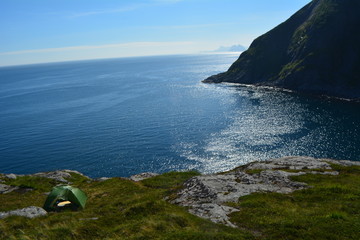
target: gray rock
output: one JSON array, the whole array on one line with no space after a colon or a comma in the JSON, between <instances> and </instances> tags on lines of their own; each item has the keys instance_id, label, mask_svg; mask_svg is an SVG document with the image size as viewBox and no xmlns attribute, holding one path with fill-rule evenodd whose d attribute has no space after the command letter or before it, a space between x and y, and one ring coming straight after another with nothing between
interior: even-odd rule
<instances>
[{"instance_id":1,"label":"gray rock","mask_svg":"<svg viewBox=\"0 0 360 240\"><path fill-rule=\"evenodd\" d=\"M82 218L78 219L81 221L92 220L97 220L100 218L96 217L91 217L93 218Z\"/></svg>"},{"instance_id":2,"label":"gray rock","mask_svg":"<svg viewBox=\"0 0 360 240\"><path fill-rule=\"evenodd\" d=\"M230 222L228 214L239 210L227 206L226 203L231 202L237 202L239 198L256 192L274 192L286 194L309 187L304 183L292 181L289 177L307 174L320 174L337 175L338 172L332 171L329 162L346 165L359 165L359 163L350 161L340 161L325 159L316 159L308 157L283 157L285 158L274 159L262 162L253 162L225 173L197 176L190 179L184 183L184 188L177 193L177 197L172 203L187 207L190 213L194 214L200 217L205 218L217 223L222 223L229 226L236 227ZM264 170L250 175L251 170ZM298 170L298 172L289 172L285 170Z\"/></svg>"},{"instance_id":3,"label":"gray rock","mask_svg":"<svg viewBox=\"0 0 360 240\"><path fill-rule=\"evenodd\" d=\"M70 178L71 176L71 174L67 172L61 170L57 170L59 171L45 172L38 173L31 175L34 176L42 177L46 178L53 179L60 182L67 183L68 183L68 179L67 181L66 178Z\"/></svg>"},{"instance_id":4,"label":"gray rock","mask_svg":"<svg viewBox=\"0 0 360 240\"><path fill-rule=\"evenodd\" d=\"M71 170L56 170L58 171L46 172L42 172L28 175L24 175L6 174L7 175L1 174L1 177L9 179L16 179L17 177L24 176L34 176L47 178L56 180L63 183L70 184L70 182L66 179L71 177L71 173L73 173L81 175L89 179L91 179L90 178L77 171ZM25 188L21 188L0 183L0 194L5 194L14 191L24 192L32 190L33 189ZM3 180L0 182L4 182Z\"/></svg>"},{"instance_id":5,"label":"gray rock","mask_svg":"<svg viewBox=\"0 0 360 240\"><path fill-rule=\"evenodd\" d=\"M285 157L276 159L272 159L267 161L250 163L247 168L248 169L288 169L292 170L313 169L331 169L331 168L330 164L324 161L319 159L319 161L314 161L314 158L308 157L304 157L292 156L290 157Z\"/></svg>"},{"instance_id":6,"label":"gray rock","mask_svg":"<svg viewBox=\"0 0 360 240\"><path fill-rule=\"evenodd\" d=\"M61 170L64 172L77 174L82 176L90 180L91 178L78 171L74 170L64 169L66 170Z\"/></svg>"},{"instance_id":7,"label":"gray rock","mask_svg":"<svg viewBox=\"0 0 360 240\"><path fill-rule=\"evenodd\" d=\"M16 179L17 177L17 175L13 174L6 174L5 177L9 179Z\"/></svg>"},{"instance_id":8,"label":"gray rock","mask_svg":"<svg viewBox=\"0 0 360 240\"><path fill-rule=\"evenodd\" d=\"M5 184L0 184L0 194L4 194L9 193L11 192L19 189L19 187L10 186Z\"/></svg>"},{"instance_id":9,"label":"gray rock","mask_svg":"<svg viewBox=\"0 0 360 240\"><path fill-rule=\"evenodd\" d=\"M232 223L231 223L229 218L228 215L234 212L240 211L238 209L231 207L217 204L209 203L205 203L200 205L194 205L191 209L190 207L189 212L195 215L199 216L203 218L210 219L214 222L224 224L232 227L236 227L237 226Z\"/></svg>"},{"instance_id":10,"label":"gray rock","mask_svg":"<svg viewBox=\"0 0 360 240\"><path fill-rule=\"evenodd\" d=\"M82 176L90 180L92 179L89 177L79 172L78 171L65 169L66 170L59 170L48 172L43 172L32 174L27 175L11 174L0 174L0 177L3 178L12 179L16 179L17 177L26 176L34 176L47 178L56 180L57 181L64 183L68 183L70 182L66 179L71 177L71 173L77 174ZM4 180L0 179L0 182L4 182Z\"/></svg>"},{"instance_id":11,"label":"gray rock","mask_svg":"<svg viewBox=\"0 0 360 240\"><path fill-rule=\"evenodd\" d=\"M111 179L112 178L106 177L100 177L102 178L93 179L96 181L101 182Z\"/></svg>"},{"instance_id":12,"label":"gray rock","mask_svg":"<svg viewBox=\"0 0 360 240\"><path fill-rule=\"evenodd\" d=\"M4 212L0 212L0 219L2 219L11 216L20 216L29 218L33 218L43 216L44 216L48 213L42 208L34 206L30 206L22 209L20 209Z\"/></svg>"},{"instance_id":13,"label":"gray rock","mask_svg":"<svg viewBox=\"0 0 360 240\"><path fill-rule=\"evenodd\" d=\"M158 175L157 173L145 172L146 173L142 173L130 176L130 179L134 181L139 181L153 177L157 176Z\"/></svg>"},{"instance_id":14,"label":"gray rock","mask_svg":"<svg viewBox=\"0 0 360 240\"><path fill-rule=\"evenodd\" d=\"M53 179L60 182L67 183L71 183L66 179L71 177L71 173L73 173L81 175L89 179L90 181L90 178L81 173L77 171L71 170L56 170L58 171L46 172L42 172L31 175L32 176L44 177L45 178Z\"/></svg>"}]
</instances>

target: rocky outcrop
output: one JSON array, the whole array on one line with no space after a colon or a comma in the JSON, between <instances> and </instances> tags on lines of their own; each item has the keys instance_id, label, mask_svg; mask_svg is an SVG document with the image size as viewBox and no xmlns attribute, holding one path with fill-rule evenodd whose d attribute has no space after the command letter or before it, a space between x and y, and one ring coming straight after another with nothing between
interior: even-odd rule
<instances>
[{"instance_id":1,"label":"rocky outcrop","mask_svg":"<svg viewBox=\"0 0 360 240\"><path fill-rule=\"evenodd\" d=\"M71 170L56 170L58 171L44 172L43 172L27 175L7 174L0 174L0 194L6 194L14 191L21 192L25 192L33 190L30 188L26 188L15 186L8 185L3 182L7 182L4 180L14 180L18 178L18 177L29 176L43 177L45 178L52 179L58 182L66 184L72 184L69 180L70 177L71 179L71 173L77 174L82 176L90 180L92 179L88 177L81 173L77 171Z\"/></svg>"},{"instance_id":2,"label":"rocky outcrop","mask_svg":"<svg viewBox=\"0 0 360 240\"><path fill-rule=\"evenodd\" d=\"M71 170L55 170L57 171L43 172L28 175L12 174L2 174L0 177L4 179L13 180L17 178L18 177L27 176L31 176L42 177L55 180L62 183L69 184L70 184L69 180L67 179L71 178L71 173L77 174L89 179L90 180L92 179L83 174L77 171ZM0 186L0 193L2 193L1 191L7 187L3 186ZM5 180L0 179L0 182L2 182ZM0 184L0 185L4 185L5 184Z\"/></svg>"},{"instance_id":3,"label":"rocky outcrop","mask_svg":"<svg viewBox=\"0 0 360 240\"><path fill-rule=\"evenodd\" d=\"M42 208L34 206L30 206L22 209L20 209L4 212L0 212L0 219L2 219L11 216L20 216L29 218L33 218L47 215L47 212Z\"/></svg>"},{"instance_id":4,"label":"rocky outcrop","mask_svg":"<svg viewBox=\"0 0 360 240\"><path fill-rule=\"evenodd\" d=\"M359 28L360 22L360 0L313 0L286 21L265 34L255 39L247 51L243 52L237 61L233 63L227 72L212 76L202 82L215 83L226 82L269 86L283 88L311 94L332 96L360 100L360 32Z\"/></svg>"},{"instance_id":5,"label":"rocky outcrop","mask_svg":"<svg viewBox=\"0 0 360 240\"><path fill-rule=\"evenodd\" d=\"M0 184L0 194L4 194L9 193L11 192L19 189L19 187L7 185L5 184Z\"/></svg>"},{"instance_id":6,"label":"rocky outcrop","mask_svg":"<svg viewBox=\"0 0 360 240\"><path fill-rule=\"evenodd\" d=\"M309 187L304 183L291 181L289 177L307 174L321 174L336 175L339 173L332 170L330 163L334 163L347 166L352 165L360 165L360 162L346 161L340 161L325 159L316 159L309 157L285 157L262 162L254 162L225 173L198 176L190 179L184 184L184 188L177 194L177 198L171 202L183 206L188 207L190 213L194 214L200 217L209 219L214 222L225 224L229 226L236 227L230 221L228 215L231 213L239 210L235 208L227 206L227 202L237 202L240 197L257 192L267 192L288 193Z\"/></svg>"},{"instance_id":7,"label":"rocky outcrop","mask_svg":"<svg viewBox=\"0 0 360 240\"><path fill-rule=\"evenodd\" d=\"M33 174L28 175L12 174L0 174L0 183L5 181L2 179L16 179L17 177L26 176L31 176L42 177L55 180L62 183L67 184L71 184L71 182L69 182L69 178L71 178L71 173L77 174L82 176L90 180L99 181L105 181L110 179L112 179L108 177L104 177L93 179L85 175L78 171L65 169L66 170L59 170L47 172L41 172ZM145 173L141 173L134 175L133 175L128 178L122 178L125 179L129 179L133 181L139 181L159 175L160 174L149 172L143 172ZM0 194L10 192L15 190L19 188L9 186L4 184L0 184Z\"/></svg>"},{"instance_id":8,"label":"rocky outcrop","mask_svg":"<svg viewBox=\"0 0 360 240\"><path fill-rule=\"evenodd\" d=\"M44 172L36 173L31 176L35 176L42 177L46 178L53 179L60 182L68 184L70 183L67 179L71 177L71 173L77 174L87 178L90 180L90 178L81 173L77 171L71 170L56 170L58 171Z\"/></svg>"},{"instance_id":9,"label":"rocky outcrop","mask_svg":"<svg viewBox=\"0 0 360 240\"><path fill-rule=\"evenodd\" d=\"M158 175L157 173L145 172L146 173L142 173L130 176L130 179L134 181L142 181L142 180L157 176Z\"/></svg>"},{"instance_id":10,"label":"rocky outcrop","mask_svg":"<svg viewBox=\"0 0 360 240\"><path fill-rule=\"evenodd\" d=\"M16 179L17 177L17 175L13 174L7 174L6 173L5 178L10 179Z\"/></svg>"}]
</instances>

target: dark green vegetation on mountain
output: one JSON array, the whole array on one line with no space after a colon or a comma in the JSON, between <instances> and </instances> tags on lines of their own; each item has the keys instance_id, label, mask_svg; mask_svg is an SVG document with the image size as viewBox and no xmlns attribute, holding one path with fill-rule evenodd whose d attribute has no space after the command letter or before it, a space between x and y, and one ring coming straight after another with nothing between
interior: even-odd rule
<instances>
[{"instance_id":1,"label":"dark green vegetation on mountain","mask_svg":"<svg viewBox=\"0 0 360 240\"><path fill-rule=\"evenodd\" d=\"M287 20L270 31L254 40L249 49L241 54L238 60L231 66L227 72L212 76L203 81L209 83L216 83L225 82L271 86L283 88L311 94L332 96L353 99L360 99L360 93L360 0L313 0Z\"/></svg>"},{"instance_id":2,"label":"dark green vegetation on mountain","mask_svg":"<svg viewBox=\"0 0 360 240\"><path fill-rule=\"evenodd\" d=\"M128 179L114 178L103 181L95 181L73 173L69 181L86 192L89 198L85 209L81 211L67 211L54 213L49 213L45 216L32 219L14 216L0 219L0 239L207 239L350 239L355 239L359 236L360 222L360 166L347 167L335 165L331 167L341 174L335 176L307 174L302 176L292 177L297 181L305 182L314 187L287 194L265 193L258 193L240 198L238 203L228 203L235 207L239 207L240 211L232 214L230 219L240 228L233 228L211 222L197 217L187 212L185 208L168 203L165 198L172 198L175 192L181 188L184 181L199 174L195 172L168 173L144 180L140 182L134 182ZM26 207L32 205L41 207L46 199L45 192L50 191L53 186L59 183L48 178L25 176L13 180L1 177L4 184L34 189L30 191L16 191L0 195L0 212Z\"/></svg>"}]
</instances>

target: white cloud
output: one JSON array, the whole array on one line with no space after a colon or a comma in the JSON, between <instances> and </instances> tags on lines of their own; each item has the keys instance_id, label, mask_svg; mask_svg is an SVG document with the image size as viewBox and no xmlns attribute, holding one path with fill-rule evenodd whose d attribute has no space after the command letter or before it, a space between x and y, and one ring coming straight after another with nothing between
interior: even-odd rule
<instances>
[{"instance_id":1,"label":"white cloud","mask_svg":"<svg viewBox=\"0 0 360 240\"><path fill-rule=\"evenodd\" d=\"M27 64L51 62L70 61L92 59L115 58L123 57L144 56L158 55L181 54L188 54L197 53L214 48L214 46L201 42L180 41L176 42L134 42L113 44L82 46L74 46L57 48L35 49L0 53L0 66L5 66Z\"/></svg>"},{"instance_id":2,"label":"white cloud","mask_svg":"<svg viewBox=\"0 0 360 240\"><path fill-rule=\"evenodd\" d=\"M166 47L177 46L182 45L182 46L186 45L190 45L194 43L189 41L185 41L183 42L135 42L127 43L109 44L103 45L81 46L76 46L57 48L36 49L19 51L5 52L0 53L0 56L9 55L19 55L23 54L42 53L61 52L68 51L87 50L98 49L111 48L138 47Z\"/></svg>"}]
</instances>

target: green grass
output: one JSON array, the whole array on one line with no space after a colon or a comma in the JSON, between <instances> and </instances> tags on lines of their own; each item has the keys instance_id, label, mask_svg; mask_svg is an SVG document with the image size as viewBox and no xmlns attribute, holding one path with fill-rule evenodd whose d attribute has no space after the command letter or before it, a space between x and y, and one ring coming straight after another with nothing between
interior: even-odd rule
<instances>
[{"instance_id":1,"label":"green grass","mask_svg":"<svg viewBox=\"0 0 360 240\"><path fill-rule=\"evenodd\" d=\"M360 232L360 167L344 167L333 165L334 170L341 172L339 176L318 175L310 174L293 177L293 180L307 183L314 187L305 190L297 191L291 194L258 193L240 198L238 203L228 204L241 210L232 214L230 219L240 227L237 229L224 226L199 218L188 213L185 208L171 204L164 199L174 194L188 178L200 174L196 172L171 172L139 182L135 182L120 178L114 178L101 182L91 182L76 174L72 176L73 185L78 187L85 191L89 198L85 209L77 212L67 211L56 213L50 213L46 216L34 219L28 219L20 217L10 217L0 220L0 239L205 239L328 239L358 239ZM22 193L14 192L7 194L0 195L1 204L0 211L15 209L33 205L42 206L46 198L45 192L49 192L56 182L45 178L35 177L23 177L6 182L13 185L31 187L33 191ZM255 169L253 174L259 173Z\"/></svg>"},{"instance_id":2,"label":"green grass","mask_svg":"<svg viewBox=\"0 0 360 240\"><path fill-rule=\"evenodd\" d=\"M142 183L146 186L153 188L159 188L166 189L177 188L181 186L183 182L192 177L200 175L200 173L196 171L191 171L187 172L180 173L176 172L173 172L165 173L161 175L147 179L143 180Z\"/></svg>"},{"instance_id":3,"label":"green grass","mask_svg":"<svg viewBox=\"0 0 360 240\"><path fill-rule=\"evenodd\" d=\"M237 213L233 213L231 217L232 221L240 226L251 231L260 232L263 239L359 239L360 233L360 167L344 167L333 165L334 170L340 171L340 175L336 176L318 175L310 174L293 177L293 181L305 182L314 187L305 190L297 191L291 194L265 193L258 193L240 198L235 207L239 207L241 211Z\"/></svg>"},{"instance_id":4,"label":"green grass","mask_svg":"<svg viewBox=\"0 0 360 240\"><path fill-rule=\"evenodd\" d=\"M55 180L47 179L41 177L29 176L21 176L23 177L18 177L15 179L10 179L4 182L8 185L17 186L23 188L30 188L35 190L44 191L48 191L52 186L56 184L56 182Z\"/></svg>"},{"instance_id":5,"label":"green grass","mask_svg":"<svg viewBox=\"0 0 360 240\"><path fill-rule=\"evenodd\" d=\"M285 78L289 75L295 72L300 71L304 69L304 66L302 64L303 60L296 60L298 61L288 63L284 66L282 68L279 74L279 78L281 79Z\"/></svg>"},{"instance_id":6,"label":"green grass","mask_svg":"<svg viewBox=\"0 0 360 240\"><path fill-rule=\"evenodd\" d=\"M180 173L172 172L139 182L135 182L119 178L115 178L102 182L90 182L80 176L72 176L73 185L79 187L86 192L89 198L85 209L77 212L68 211L56 213L50 213L46 216L34 219L28 219L20 217L9 217L0 221L0 239L135 239L253 239L252 235L246 232L213 223L207 220L201 219L188 213L185 208L171 204L164 200L164 197L176 190L189 178L200 174L196 172L186 172ZM31 186L34 190L24 194L12 192L8 194L0 195L1 202L0 211L20 208L32 205L42 206L46 198L45 192L49 192L56 182L45 178L24 177L11 181L12 185Z\"/></svg>"},{"instance_id":7,"label":"green grass","mask_svg":"<svg viewBox=\"0 0 360 240\"><path fill-rule=\"evenodd\" d=\"M265 170L263 169L247 169L245 172L248 174L253 175L254 174L258 174L262 172L263 171Z\"/></svg>"}]
</instances>

